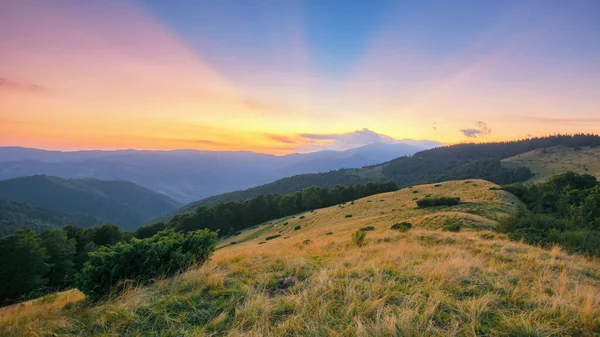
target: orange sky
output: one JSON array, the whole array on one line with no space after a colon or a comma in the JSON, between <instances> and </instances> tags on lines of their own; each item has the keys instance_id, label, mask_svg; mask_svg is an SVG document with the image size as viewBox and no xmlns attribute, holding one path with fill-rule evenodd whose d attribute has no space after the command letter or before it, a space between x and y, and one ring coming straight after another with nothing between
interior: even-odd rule
<instances>
[{"instance_id":1,"label":"orange sky","mask_svg":"<svg viewBox=\"0 0 600 337\"><path fill-rule=\"evenodd\" d=\"M446 143L504 140L556 133L593 132L600 130L600 71L584 61L557 67L554 63L523 56L531 46L547 37L549 21L509 37L502 36L510 22L499 21L456 52L444 57L444 62L396 39L393 25L382 24L367 45L360 59L343 79L322 76L310 66L310 47L303 38L297 18L289 20L291 26L282 30L290 44L279 56L287 62L285 72L276 72L261 61L240 59L231 67L236 75L229 76L217 66L211 64L171 28L137 2L86 1L85 5L76 1L47 2L20 0L0 3L0 75L0 146L14 145L52 149L115 149L124 148L157 149L191 148L217 150L251 150L276 154L310 151L333 146L335 141L302 136L306 134L342 134L366 128L394 138L429 139Z\"/></svg>"}]
</instances>

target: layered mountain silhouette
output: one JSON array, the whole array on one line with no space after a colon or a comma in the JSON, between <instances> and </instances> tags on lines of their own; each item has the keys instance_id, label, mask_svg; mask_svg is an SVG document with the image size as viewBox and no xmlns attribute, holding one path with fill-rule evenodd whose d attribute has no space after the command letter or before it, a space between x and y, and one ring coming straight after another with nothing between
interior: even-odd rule
<instances>
[{"instance_id":1,"label":"layered mountain silhouette","mask_svg":"<svg viewBox=\"0 0 600 337\"><path fill-rule=\"evenodd\" d=\"M424 149L439 145L438 143L413 141L409 144L401 143L392 144L376 143L344 151L321 151L304 154L294 154L279 156L250 152L180 150L166 151L145 151L131 150L109 151L76 151L72 152L50 151L17 147L8 147L0 148L0 179L4 179L42 174L65 178L94 178L104 180L126 180L164 194L177 201L185 203L222 193L248 188L286 177L300 174L326 172L343 168L358 168L384 162L402 156L411 155Z\"/></svg>"}]
</instances>

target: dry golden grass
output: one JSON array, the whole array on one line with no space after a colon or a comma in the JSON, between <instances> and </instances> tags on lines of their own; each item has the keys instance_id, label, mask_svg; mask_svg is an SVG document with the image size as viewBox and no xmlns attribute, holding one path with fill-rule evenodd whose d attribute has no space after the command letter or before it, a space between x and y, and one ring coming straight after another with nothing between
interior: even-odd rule
<instances>
[{"instance_id":1,"label":"dry golden grass","mask_svg":"<svg viewBox=\"0 0 600 337\"><path fill-rule=\"evenodd\" d=\"M540 149L532 151L502 160L503 166L508 168L521 167L528 167L535 175L529 182L534 183L541 182L555 175L570 171L582 174L590 174L600 178L600 148L594 148L586 147L576 151L572 148L564 147L551 147L546 150Z\"/></svg>"},{"instance_id":2,"label":"dry golden grass","mask_svg":"<svg viewBox=\"0 0 600 337\"><path fill-rule=\"evenodd\" d=\"M88 335L109 336L205 336L451 336L591 336L600 333L600 265L598 261L564 253L558 248L546 250L507 240L501 235L487 230L475 230L492 226L496 219L516 207L516 201L505 192L489 190L493 185L487 182L474 180L469 182L447 182L438 187L427 185L358 200L341 208L337 206L305 214L305 219L294 218L275 222L246 232L225 242L206 265L170 279L160 281L152 286L132 289L123 295L98 305L87 304L76 291L57 294L53 300L40 300L0 310L0 336ZM412 198L426 195L458 195L466 203L458 206L422 210L416 209ZM351 233L368 224L376 229L367 233L366 246L359 248L351 244ZM435 230L449 218L466 223L458 233ZM405 234L390 229L392 223L409 220L416 226ZM266 236L282 230L281 237L259 244Z\"/></svg>"}]
</instances>

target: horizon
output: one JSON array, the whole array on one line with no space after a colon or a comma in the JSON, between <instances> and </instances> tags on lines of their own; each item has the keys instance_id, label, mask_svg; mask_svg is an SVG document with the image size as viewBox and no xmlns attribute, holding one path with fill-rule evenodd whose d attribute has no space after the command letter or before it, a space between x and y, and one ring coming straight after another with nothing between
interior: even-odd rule
<instances>
[{"instance_id":1,"label":"horizon","mask_svg":"<svg viewBox=\"0 0 600 337\"><path fill-rule=\"evenodd\" d=\"M25 0L0 3L0 29L9 33L0 35L0 145L64 151L106 150L159 150L242 151L279 155L330 150L341 151L379 142L391 144L415 140L451 144L508 141L561 133L591 133L600 128L598 88L600 84L600 1L478 1L399 3L389 0L347 2L339 1L250 2L236 1L221 3L182 0L167 3L155 0L123 1L49 1Z\"/></svg>"}]
</instances>

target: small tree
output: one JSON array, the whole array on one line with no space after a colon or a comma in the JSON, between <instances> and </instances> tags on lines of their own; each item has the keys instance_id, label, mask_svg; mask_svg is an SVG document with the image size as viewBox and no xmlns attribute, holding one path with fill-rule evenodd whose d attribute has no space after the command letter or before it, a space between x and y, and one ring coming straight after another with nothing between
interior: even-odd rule
<instances>
[{"instance_id":1,"label":"small tree","mask_svg":"<svg viewBox=\"0 0 600 337\"><path fill-rule=\"evenodd\" d=\"M365 241L366 236L366 232L359 230L355 232L354 232L352 236L352 241L356 246L361 247L365 245L364 241Z\"/></svg>"}]
</instances>

